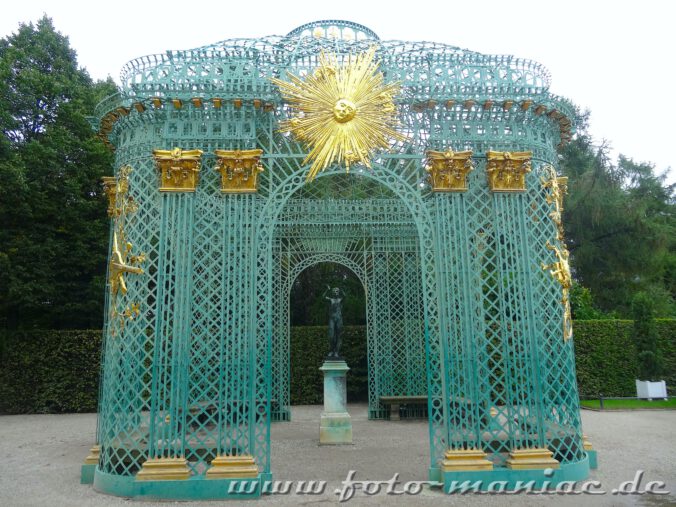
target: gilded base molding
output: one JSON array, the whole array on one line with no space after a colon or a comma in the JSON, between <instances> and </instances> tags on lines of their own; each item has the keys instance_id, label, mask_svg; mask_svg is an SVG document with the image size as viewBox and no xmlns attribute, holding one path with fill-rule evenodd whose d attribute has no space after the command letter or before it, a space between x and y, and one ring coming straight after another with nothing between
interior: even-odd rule
<instances>
[{"instance_id":1,"label":"gilded base molding","mask_svg":"<svg viewBox=\"0 0 676 507\"><path fill-rule=\"evenodd\" d=\"M90 448L90 454L85 458L84 463L86 465L97 465L99 460L100 450L100 445L96 445Z\"/></svg>"},{"instance_id":2,"label":"gilded base molding","mask_svg":"<svg viewBox=\"0 0 676 507\"><path fill-rule=\"evenodd\" d=\"M189 478L191 474L185 458L155 458L147 460L143 465L141 469L136 476L136 480L156 481L161 480L185 480Z\"/></svg>"},{"instance_id":3,"label":"gilded base molding","mask_svg":"<svg viewBox=\"0 0 676 507\"><path fill-rule=\"evenodd\" d=\"M473 471L493 470L493 463L486 458L487 454L482 449L452 450L448 449L445 453L441 468L443 472Z\"/></svg>"},{"instance_id":4,"label":"gilded base molding","mask_svg":"<svg viewBox=\"0 0 676 507\"><path fill-rule=\"evenodd\" d=\"M206 475L207 479L245 478L254 478L258 477L259 471L254 459L251 455L242 455L240 456L218 456L212 460L211 467L207 470Z\"/></svg>"},{"instance_id":5,"label":"gilded base molding","mask_svg":"<svg viewBox=\"0 0 676 507\"><path fill-rule=\"evenodd\" d=\"M531 449L515 449L510 452L510 457L507 461L507 467L514 470L535 469L544 469L549 468L554 469L558 469L560 464L557 460L553 458L553 452L546 448L533 448Z\"/></svg>"},{"instance_id":6,"label":"gilded base molding","mask_svg":"<svg viewBox=\"0 0 676 507\"><path fill-rule=\"evenodd\" d=\"M585 451L589 451L593 449L592 444L589 440L587 436L588 435L583 434L583 438L582 436L583 442L583 448Z\"/></svg>"}]
</instances>

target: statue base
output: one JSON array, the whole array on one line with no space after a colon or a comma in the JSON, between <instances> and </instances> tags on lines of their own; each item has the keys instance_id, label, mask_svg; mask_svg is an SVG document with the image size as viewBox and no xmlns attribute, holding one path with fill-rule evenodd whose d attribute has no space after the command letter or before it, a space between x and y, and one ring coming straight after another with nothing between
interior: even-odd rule
<instances>
[{"instance_id":1,"label":"statue base","mask_svg":"<svg viewBox=\"0 0 676 507\"><path fill-rule=\"evenodd\" d=\"M352 444L352 428L351 419L346 406L346 374L349 369L344 360L326 360L320 369L324 375L324 409L320 419L320 445L331 445Z\"/></svg>"}]
</instances>

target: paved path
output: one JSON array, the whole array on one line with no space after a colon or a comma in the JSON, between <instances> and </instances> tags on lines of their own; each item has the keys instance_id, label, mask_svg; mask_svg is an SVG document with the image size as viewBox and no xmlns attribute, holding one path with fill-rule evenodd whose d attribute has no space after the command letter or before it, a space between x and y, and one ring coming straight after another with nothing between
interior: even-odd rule
<instances>
[{"instance_id":1,"label":"paved path","mask_svg":"<svg viewBox=\"0 0 676 507\"><path fill-rule=\"evenodd\" d=\"M323 495L269 495L245 505L327 505L339 501L335 492L350 470L356 470L355 479L388 481L397 472L400 482L426 480L429 453L426 421L368 421L364 405L351 405L355 446L321 447L317 446L320 406L293 407L293 423L275 423L272 428L272 455L273 471L277 480L327 480L328 484ZM622 497L608 494L601 496L469 495L446 496L438 490L426 488L417 496L393 496L384 494L368 497L358 492L348 505L570 505L642 505L649 507L676 505L676 411L612 412L583 411L584 427L599 455L599 469L592 472L591 480L599 481L602 488L610 491L622 482L633 479L637 470L644 470L643 486L648 481L665 481L669 496L639 495ZM89 486L79 484L79 467L93 441L95 414L0 416L0 506L129 506L129 500L98 494ZM243 502L175 503L182 506L238 505ZM140 506L174 504L144 502Z\"/></svg>"}]
</instances>

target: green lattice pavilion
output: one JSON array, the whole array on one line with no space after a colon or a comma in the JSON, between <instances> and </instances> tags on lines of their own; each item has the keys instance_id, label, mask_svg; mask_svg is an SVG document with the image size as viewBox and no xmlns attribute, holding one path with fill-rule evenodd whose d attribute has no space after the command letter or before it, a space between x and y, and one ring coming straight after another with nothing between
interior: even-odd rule
<instances>
[{"instance_id":1,"label":"green lattice pavilion","mask_svg":"<svg viewBox=\"0 0 676 507\"><path fill-rule=\"evenodd\" d=\"M586 478L592 453L581 429L568 298L570 275L561 222L565 178L557 176L557 147L572 137L573 105L549 92L550 74L541 64L515 57L485 55L439 43L384 41L366 27L347 21L321 21L301 26L285 36L227 40L209 46L137 58L123 67L121 92L98 104L95 125L101 137L115 152L115 177L105 179L112 227L97 443L83 468L83 479L103 492L124 496L187 499L227 498L231 481L247 480L255 497L276 474L270 458L270 425L291 420L289 389L289 295L294 279L305 269L321 262L340 263L353 271L364 286L367 307L368 409L370 419L389 419L393 410L382 399L423 400L423 405L402 402L394 418L427 413L429 424L429 478L448 486L453 480L560 481ZM334 112L312 124L312 110L295 105L285 81L304 89L349 72L362 72L374 85L357 99L339 89ZM341 138L341 158L330 158L315 179L307 178L313 152ZM391 136L384 127L370 133L366 147L353 147L357 130L391 120ZM335 137L313 138L312 125L327 129ZM377 73L358 66L372 56Z\"/></svg>"}]
</instances>

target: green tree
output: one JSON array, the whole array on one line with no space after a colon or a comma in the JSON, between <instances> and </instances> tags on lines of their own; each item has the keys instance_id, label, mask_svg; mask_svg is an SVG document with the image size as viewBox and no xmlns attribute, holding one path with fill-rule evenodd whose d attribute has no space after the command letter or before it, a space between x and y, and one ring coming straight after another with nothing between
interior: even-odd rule
<instances>
[{"instance_id":1,"label":"green tree","mask_svg":"<svg viewBox=\"0 0 676 507\"><path fill-rule=\"evenodd\" d=\"M664 176L657 176L651 164L639 164L621 155L617 164L610 163L607 145L595 147L586 129L587 115L582 115L580 133L562 152L562 166L564 174L569 177L569 195L566 201L564 219L574 278L579 284L590 289L600 309L605 312L615 312L622 316L629 316L632 296L639 291L648 291L656 303L656 310L659 316L674 316L674 271L676 253L674 211L674 185L666 185Z\"/></svg>"},{"instance_id":2,"label":"green tree","mask_svg":"<svg viewBox=\"0 0 676 507\"><path fill-rule=\"evenodd\" d=\"M86 119L100 98L115 91L115 85L110 81L94 84L86 72L78 67L75 53L69 46L68 38L56 31L50 18L44 17L35 24L21 24L16 32L0 40L0 127L3 137L0 147L0 218L3 225L0 231L0 324L12 328L23 327L64 328L101 327L107 237L106 208L100 186L100 177L111 172L112 156L91 129Z\"/></svg>"},{"instance_id":3,"label":"green tree","mask_svg":"<svg viewBox=\"0 0 676 507\"><path fill-rule=\"evenodd\" d=\"M593 301L591 290L576 283L571 287L570 299L572 315L574 320L589 320L609 318L596 308Z\"/></svg>"}]
</instances>

